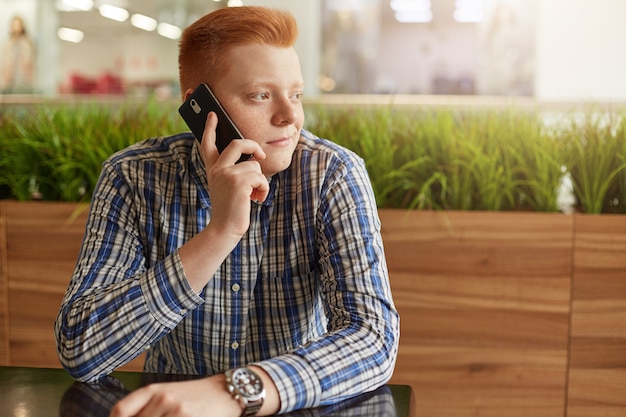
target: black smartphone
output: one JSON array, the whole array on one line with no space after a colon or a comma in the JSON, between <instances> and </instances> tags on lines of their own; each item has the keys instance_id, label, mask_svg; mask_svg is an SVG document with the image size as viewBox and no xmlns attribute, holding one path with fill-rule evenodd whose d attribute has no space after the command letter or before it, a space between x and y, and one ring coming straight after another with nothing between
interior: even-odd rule
<instances>
[{"instance_id":1,"label":"black smartphone","mask_svg":"<svg viewBox=\"0 0 626 417\"><path fill-rule=\"evenodd\" d=\"M213 111L217 114L218 120L216 131L216 146L220 154L233 139L242 139L243 137L233 122L219 102L207 84L201 83L179 108L179 112L194 135L197 140L201 142L209 112ZM238 162L249 159L252 155L243 154Z\"/></svg>"}]
</instances>

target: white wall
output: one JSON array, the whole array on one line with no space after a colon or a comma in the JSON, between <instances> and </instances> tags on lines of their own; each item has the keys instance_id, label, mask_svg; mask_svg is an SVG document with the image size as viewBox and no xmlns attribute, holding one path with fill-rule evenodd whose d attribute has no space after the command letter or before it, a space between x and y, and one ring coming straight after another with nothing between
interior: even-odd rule
<instances>
[{"instance_id":1,"label":"white wall","mask_svg":"<svg viewBox=\"0 0 626 417\"><path fill-rule=\"evenodd\" d=\"M605 101L626 101L626 0L539 0L537 6L537 28L535 94L538 99L547 101L574 100Z\"/></svg>"}]
</instances>

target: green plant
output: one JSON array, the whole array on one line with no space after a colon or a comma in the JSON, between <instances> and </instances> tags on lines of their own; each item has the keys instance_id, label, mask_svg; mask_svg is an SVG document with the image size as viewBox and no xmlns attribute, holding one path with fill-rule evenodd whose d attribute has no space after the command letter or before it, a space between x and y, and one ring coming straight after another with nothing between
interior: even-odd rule
<instances>
[{"instance_id":1,"label":"green plant","mask_svg":"<svg viewBox=\"0 0 626 417\"><path fill-rule=\"evenodd\" d=\"M608 192L607 205L609 206L604 208L605 211L614 211L622 214L626 214L626 169L622 169L617 176L616 180ZM626 161L626 114L622 114L616 124L614 132L615 138L618 143L618 154L615 156L620 164L624 164Z\"/></svg>"},{"instance_id":2,"label":"green plant","mask_svg":"<svg viewBox=\"0 0 626 417\"><path fill-rule=\"evenodd\" d=\"M509 110L501 115L499 120L493 128L493 135L504 135L499 141L502 148L502 153L506 155L508 169L510 174L511 192L511 209L554 212L558 211L557 201L563 165L564 149L562 142L558 136L552 135L549 129L545 126L540 114Z\"/></svg>"},{"instance_id":3,"label":"green plant","mask_svg":"<svg viewBox=\"0 0 626 417\"><path fill-rule=\"evenodd\" d=\"M21 201L39 198L45 200L88 201L99 176L102 162L113 153L133 143L152 136L166 134L184 130L183 124L176 118L170 116L173 112L169 103L165 105L168 109L161 108L161 103L151 101L144 103L130 103L117 107L93 103L80 106L67 105L31 108L27 111L18 108L4 112L0 122L0 185L4 186L6 197L13 197Z\"/></svg>"},{"instance_id":4,"label":"green plant","mask_svg":"<svg viewBox=\"0 0 626 417\"><path fill-rule=\"evenodd\" d=\"M626 212L626 120L619 111L589 111L582 119L575 112L563 112L564 124L549 128L541 111L507 108L499 110L491 109L429 108L382 106L330 108L308 103L306 108L306 129L353 150L364 159L371 179L378 206L382 208L457 210L515 210L558 211L557 200L560 181L566 173L572 180L580 212ZM112 105L91 103L9 108L0 113L0 198L88 201L99 176L102 162L114 152L143 139L188 130L176 110L178 103L150 100Z\"/></svg>"},{"instance_id":5,"label":"green plant","mask_svg":"<svg viewBox=\"0 0 626 417\"><path fill-rule=\"evenodd\" d=\"M385 108L375 112L370 112L362 110L328 111L321 107L316 107L308 111L307 120L307 125L316 135L330 139L356 152L366 161L367 166L378 205L382 207L388 205L391 191L389 184L388 177L396 165L396 153L398 146L394 141L395 134L397 127L393 125L397 119L391 108Z\"/></svg>"},{"instance_id":6,"label":"green plant","mask_svg":"<svg viewBox=\"0 0 626 417\"><path fill-rule=\"evenodd\" d=\"M615 196L625 196L626 190L620 186L619 179L623 177L626 166L624 155L626 144L626 136L623 132L624 119L615 113L590 111L583 115L582 120L572 117L568 126L564 128L561 133L567 148L567 159L565 164L573 179L574 191L581 211L594 214L611 211L619 204L622 197L615 203Z\"/></svg>"},{"instance_id":7,"label":"green plant","mask_svg":"<svg viewBox=\"0 0 626 417\"><path fill-rule=\"evenodd\" d=\"M496 210L520 210L557 211L557 196L562 164L562 150L558 140L550 137L537 114L509 109L502 111L475 111L452 109L425 110L415 109L401 111L387 107L356 110L348 109L329 111L317 111L308 127L318 134L335 141L353 150L365 159L380 207L397 207L415 209Z\"/></svg>"}]
</instances>

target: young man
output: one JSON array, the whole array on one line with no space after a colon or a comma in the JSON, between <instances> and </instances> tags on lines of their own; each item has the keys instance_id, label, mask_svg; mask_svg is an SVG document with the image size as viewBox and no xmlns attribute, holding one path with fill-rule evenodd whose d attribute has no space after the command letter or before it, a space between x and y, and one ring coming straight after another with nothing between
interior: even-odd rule
<instances>
[{"instance_id":1,"label":"young man","mask_svg":"<svg viewBox=\"0 0 626 417\"><path fill-rule=\"evenodd\" d=\"M146 372L208 375L205 379L152 385L134 392L117 404L112 416L211 415L226 416L265 415L338 402L386 384L393 371L398 347L399 319L392 300L374 196L363 161L351 152L303 130L302 83L300 64L293 46L297 30L293 17L286 12L258 7L222 8L201 18L183 32L179 56L181 86L185 100L199 83L207 82L246 139L232 141L220 155L215 146L216 115L210 113L201 143L189 133L150 139L119 152L106 161L93 197L82 250L55 325L60 361L73 377L88 382L102 377L147 350ZM236 164L242 154L252 154L252 159Z\"/></svg>"}]
</instances>

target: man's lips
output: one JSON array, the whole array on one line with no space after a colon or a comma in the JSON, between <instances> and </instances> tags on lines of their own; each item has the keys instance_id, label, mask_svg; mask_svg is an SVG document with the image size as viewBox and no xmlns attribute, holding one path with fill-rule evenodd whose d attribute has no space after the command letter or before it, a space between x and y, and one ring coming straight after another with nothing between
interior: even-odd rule
<instances>
[{"instance_id":1,"label":"man's lips","mask_svg":"<svg viewBox=\"0 0 626 417\"><path fill-rule=\"evenodd\" d=\"M287 136L272 140L267 142L267 144L272 145L286 145L290 143L294 138L296 134L297 133L295 133L288 136Z\"/></svg>"},{"instance_id":2,"label":"man's lips","mask_svg":"<svg viewBox=\"0 0 626 417\"><path fill-rule=\"evenodd\" d=\"M286 137L271 141L266 144L271 145L285 145L289 143L290 143L291 139L292 138Z\"/></svg>"}]
</instances>

